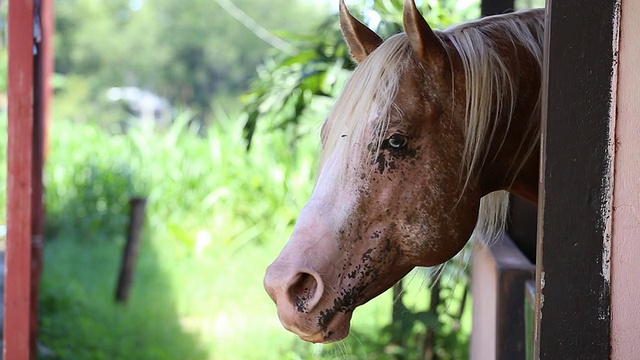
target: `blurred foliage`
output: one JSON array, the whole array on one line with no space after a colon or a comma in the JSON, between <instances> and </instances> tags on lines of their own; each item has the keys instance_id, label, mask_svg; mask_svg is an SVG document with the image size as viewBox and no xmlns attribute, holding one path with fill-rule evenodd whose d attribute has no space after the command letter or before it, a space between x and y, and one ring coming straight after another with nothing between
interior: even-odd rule
<instances>
[{"instance_id":1,"label":"blurred foliage","mask_svg":"<svg viewBox=\"0 0 640 360\"><path fill-rule=\"evenodd\" d=\"M425 273L428 280L429 291L423 293L426 299L414 306L405 304L406 295L404 295L406 278L394 286L396 300L393 305L394 315L390 324L381 330L381 335L388 340L386 349L387 353L394 355L393 359L421 360L444 359L469 359L469 329L462 326L463 317L470 304L468 263L470 251L466 251L449 261L441 267L421 269Z\"/></svg>"},{"instance_id":2,"label":"blurred foliage","mask_svg":"<svg viewBox=\"0 0 640 360\"><path fill-rule=\"evenodd\" d=\"M72 235L77 239L92 242L104 239L122 239L128 219L128 199L135 194L134 183L138 179L127 156L129 145L125 137L111 135L94 126L78 125L65 122L57 122L51 135L52 147L45 169L45 179L46 227L47 235L51 237L59 237L63 235Z\"/></svg>"},{"instance_id":3,"label":"blurred foliage","mask_svg":"<svg viewBox=\"0 0 640 360\"><path fill-rule=\"evenodd\" d=\"M307 191L314 161L311 155L312 151L298 153L298 157L289 157L290 149L284 133L260 139L260 147L268 146L268 151L246 157L241 134L242 123L220 117L203 137L190 125L191 115L187 112L179 116L169 129L161 130L150 127L131 127L126 134L113 135L95 126L58 122L54 128L52 148L45 174L48 229L53 236L71 235L76 238L114 237L112 231L121 232L126 223L129 197L135 195L148 197L148 215L150 223L158 232L169 233L192 250L195 245L198 232L223 227L231 230L227 237L217 240L240 245L253 240L260 242L260 235L273 227L271 219L280 211L286 220L278 226L287 226L293 222L297 214L292 209L301 207L304 196L294 196L295 191Z\"/></svg>"},{"instance_id":4,"label":"blurred foliage","mask_svg":"<svg viewBox=\"0 0 640 360\"><path fill-rule=\"evenodd\" d=\"M255 73L255 69L271 46L242 24L220 5L230 2L201 0L180 1L162 0L147 1L143 0L56 0L55 23L56 28L55 47L56 72L72 79L59 92L59 102L67 102L62 108L54 110L62 117L74 117L81 114L79 119L106 122L114 119L103 119L102 113L107 106L105 93L108 88L116 86L133 86L149 90L166 98L174 105L192 108L200 119L212 111L209 105L214 98L230 99L229 94L241 93ZM328 10L322 5L300 1L278 0L264 2L253 0L237 0L232 3L248 16L256 18L274 36L283 31L298 33L306 32L319 22L307 14L323 14Z\"/></svg>"},{"instance_id":5,"label":"blurred foliage","mask_svg":"<svg viewBox=\"0 0 640 360\"><path fill-rule=\"evenodd\" d=\"M8 50L4 47L0 47L0 93L6 93L7 89L7 77L8 57ZM4 104L0 104L0 109L6 105Z\"/></svg>"},{"instance_id":6,"label":"blurred foliage","mask_svg":"<svg viewBox=\"0 0 640 360\"><path fill-rule=\"evenodd\" d=\"M0 183L5 189L0 190L0 225L6 225L6 200L7 169L7 144L8 138L7 125L7 115L6 111L0 110Z\"/></svg>"},{"instance_id":7,"label":"blurred foliage","mask_svg":"<svg viewBox=\"0 0 640 360\"><path fill-rule=\"evenodd\" d=\"M336 97L339 90L350 73L352 67L348 51L345 46L335 19L331 19L320 26L318 30L323 36L298 37L300 51L293 56L280 56L276 54L258 69L258 77L252 85L252 90L242 98L246 104L245 110L248 116L244 131L245 137L249 147L255 133L268 133L274 130L292 130L292 140L297 139L298 125L304 126L303 119L311 106L320 103L328 111L328 101ZM308 120L318 123L317 117Z\"/></svg>"},{"instance_id":8,"label":"blurred foliage","mask_svg":"<svg viewBox=\"0 0 640 360\"><path fill-rule=\"evenodd\" d=\"M126 306L113 301L121 248L116 242L94 241L88 239L58 238L44 248L45 266L40 288L39 313L39 359L61 360L82 359L138 359L143 360L208 359L207 348L200 343L198 336L184 330L174 305L176 296L157 255L146 237L142 244L133 291Z\"/></svg>"},{"instance_id":9,"label":"blurred foliage","mask_svg":"<svg viewBox=\"0 0 640 360\"><path fill-rule=\"evenodd\" d=\"M310 127L304 121L307 109L317 107L318 102L327 110L332 99L336 97L355 64L351 61L349 52L343 40L336 15L332 15L329 19L319 26L315 33L323 35L290 37L290 41L300 50L292 55L276 53L258 69L259 76L253 83L250 90L243 98L248 116L245 128L245 136L249 147L255 133L268 132L278 129L292 132L294 141L300 131ZM350 11L363 22L375 25L375 30L384 38L401 31L403 0L374 0L350 5ZM450 0L424 0L420 7L430 25L438 29L479 16L479 0L464 1ZM317 127L320 123L317 117L312 119ZM366 16L357 16L362 12Z\"/></svg>"}]
</instances>

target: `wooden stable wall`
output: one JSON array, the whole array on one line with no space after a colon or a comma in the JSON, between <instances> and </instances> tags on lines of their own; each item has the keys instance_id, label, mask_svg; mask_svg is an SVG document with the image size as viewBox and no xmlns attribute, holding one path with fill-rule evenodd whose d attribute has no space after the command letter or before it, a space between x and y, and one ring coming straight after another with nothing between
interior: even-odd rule
<instances>
[{"instance_id":1,"label":"wooden stable wall","mask_svg":"<svg viewBox=\"0 0 640 360\"><path fill-rule=\"evenodd\" d=\"M525 354L534 359L636 359L640 353L640 282L640 145L640 67L640 2L635 0L585 1L548 0L543 111L543 148L539 214L539 234L536 265L536 325L533 352ZM475 359L518 358L501 356L499 332L496 324L500 316L497 270L500 262L496 249L480 249L475 252L474 269L474 327L471 355Z\"/></svg>"},{"instance_id":2,"label":"wooden stable wall","mask_svg":"<svg viewBox=\"0 0 640 360\"><path fill-rule=\"evenodd\" d=\"M617 100L617 117L615 127L615 154L614 163L612 236L611 241L611 359L639 359L640 348L640 229L640 72L640 0L622 0L621 14Z\"/></svg>"},{"instance_id":3,"label":"wooden stable wall","mask_svg":"<svg viewBox=\"0 0 640 360\"><path fill-rule=\"evenodd\" d=\"M547 10L542 94L541 185L539 191L539 219L536 267L536 342L534 358L547 359L607 359L610 352L610 236L612 174L613 136L617 71L618 23L618 0L547 0Z\"/></svg>"}]
</instances>

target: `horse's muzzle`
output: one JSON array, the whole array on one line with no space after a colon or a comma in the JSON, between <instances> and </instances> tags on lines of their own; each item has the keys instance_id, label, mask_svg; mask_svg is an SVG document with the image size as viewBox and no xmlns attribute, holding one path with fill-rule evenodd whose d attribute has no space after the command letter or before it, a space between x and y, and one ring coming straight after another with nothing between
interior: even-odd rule
<instances>
[{"instance_id":1,"label":"horse's muzzle","mask_svg":"<svg viewBox=\"0 0 640 360\"><path fill-rule=\"evenodd\" d=\"M340 313L330 314L331 318L327 318L327 312L318 310L318 305L324 294L325 287L322 277L314 270L306 268L305 269L292 267L290 262L278 259L267 269L264 284L266 291L276 304L279 318L283 326L288 330L296 334L303 340L316 343L326 343L340 340L348 335L351 314Z\"/></svg>"}]
</instances>

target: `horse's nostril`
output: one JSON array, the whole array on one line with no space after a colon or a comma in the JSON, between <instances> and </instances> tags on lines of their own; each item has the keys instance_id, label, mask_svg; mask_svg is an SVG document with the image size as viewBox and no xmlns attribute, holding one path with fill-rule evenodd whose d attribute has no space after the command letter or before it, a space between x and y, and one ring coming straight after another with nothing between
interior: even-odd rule
<instances>
[{"instance_id":1,"label":"horse's nostril","mask_svg":"<svg viewBox=\"0 0 640 360\"><path fill-rule=\"evenodd\" d=\"M322 292L322 284L320 279L315 275L305 272L300 272L296 277L289 287L288 290L288 295L292 304L298 312L307 312L313 308L321 296Z\"/></svg>"}]
</instances>

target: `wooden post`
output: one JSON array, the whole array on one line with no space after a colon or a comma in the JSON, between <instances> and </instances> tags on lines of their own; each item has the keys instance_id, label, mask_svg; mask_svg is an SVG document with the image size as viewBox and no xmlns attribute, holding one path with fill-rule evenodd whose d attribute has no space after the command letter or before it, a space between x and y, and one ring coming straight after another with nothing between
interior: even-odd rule
<instances>
[{"instance_id":1,"label":"wooden post","mask_svg":"<svg viewBox=\"0 0 640 360\"><path fill-rule=\"evenodd\" d=\"M36 357L30 348L30 326L31 248L33 232L32 223L33 213L34 155L34 115L33 108L34 98L33 19L34 9L32 0L10 0L8 6L8 107L7 212L6 265L5 282L3 359L28 359Z\"/></svg>"},{"instance_id":2,"label":"wooden post","mask_svg":"<svg viewBox=\"0 0 640 360\"><path fill-rule=\"evenodd\" d=\"M513 11L514 7L514 0L481 0L481 16L487 16L501 14L505 13L508 11Z\"/></svg>"},{"instance_id":3,"label":"wooden post","mask_svg":"<svg viewBox=\"0 0 640 360\"><path fill-rule=\"evenodd\" d=\"M125 245L117 288L115 298L117 302L127 302L130 290L133 280L134 271L140 244L142 230L144 222L145 214L146 199L142 198L132 198L130 201L130 221L128 231L127 240Z\"/></svg>"},{"instance_id":4,"label":"wooden post","mask_svg":"<svg viewBox=\"0 0 640 360\"><path fill-rule=\"evenodd\" d=\"M475 245L472 260L472 277L471 282L473 298L473 318L470 354L471 360L484 359L508 360L525 358L525 294L523 290L526 282L533 279L535 267L518 248L509 235L505 234L489 247L480 243Z\"/></svg>"},{"instance_id":5,"label":"wooden post","mask_svg":"<svg viewBox=\"0 0 640 360\"><path fill-rule=\"evenodd\" d=\"M542 104L542 167L540 194L536 280L536 326L534 359L608 359L610 355L610 262L612 167L614 143L613 130L616 114L616 101L618 34L620 14L618 1L589 0L585 1L547 1Z\"/></svg>"}]
</instances>

